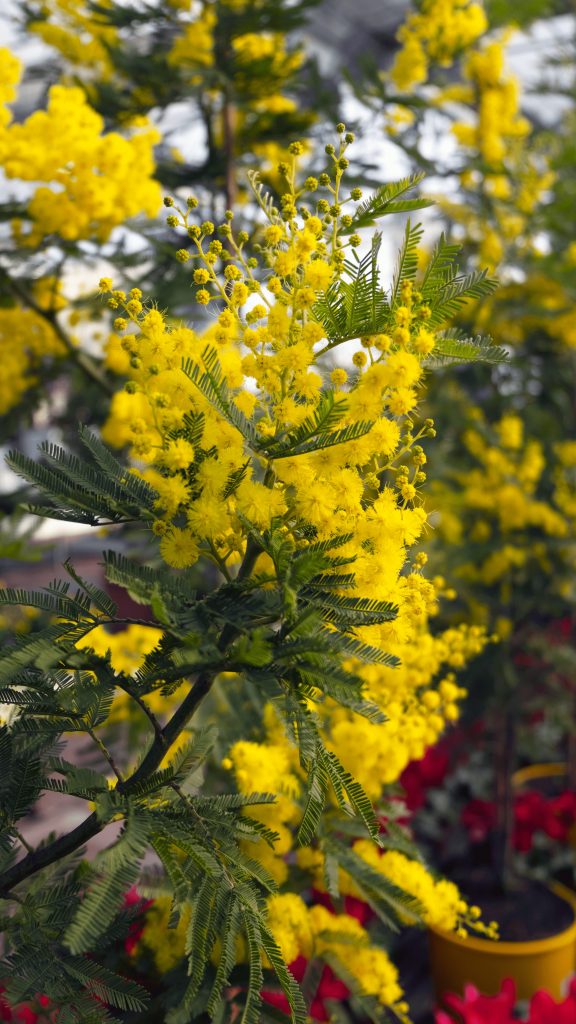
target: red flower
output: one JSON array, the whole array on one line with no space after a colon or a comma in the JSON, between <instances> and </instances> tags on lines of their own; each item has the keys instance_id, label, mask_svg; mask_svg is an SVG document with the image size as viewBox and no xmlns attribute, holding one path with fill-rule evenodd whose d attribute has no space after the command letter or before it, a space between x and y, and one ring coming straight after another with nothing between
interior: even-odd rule
<instances>
[{"instance_id":1,"label":"red flower","mask_svg":"<svg viewBox=\"0 0 576 1024\"><path fill-rule=\"evenodd\" d=\"M527 1024L576 1024L576 978L571 982L567 998L559 1004L546 992L540 991L533 996L530 1005L530 1012Z\"/></svg>"},{"instance_id":2,"label":"red flower","mask_svg":"<svg viewBox=\"0 0 576 1024\"><path fill-rule=\"evenodd\" d=\"M438 787L443 783L449 768L449 758L447 753L437 745L428 750L422 759L410 762L399 777L406 794L405 802L409 810L414 811L421 807L425 802L427 789Z\"/></svg>"},{"instance_id":3,"label":"red flower","mask_svg":"<svg viewBox=\"0 0 576 1024\"><path fill-rule=\"evenodd\" d=\"M144 915L146 910L152 905L153 901L144 899L138 892L137 887L133 886L124 894L123 903L124 907L127 908L140 904L141 917L130 924L127 937L124 942L124 950L129 956L133 953L141 936L144 926Z\"/></svg>"},{"instance_id":4,"label":"red flower","mask_svg":"<svg viewBox=\"0 0 576 1024\"><path fill-rule=\"evenodd\" d=\"M322 972L315 997L310 1005L310 1016L312 1020L323 1022L329 1021L330 1016L325 1004L324 1000L342 1001L348 997L350 993L347 987L333 972L329 966L325 965ZM274 1006L289 1015L290 1011L288 1002L283 992L265 990L261 993L263 1001ZM304 976L308 962L304 956L300 956L289 965L289 969L296 981L301 982Z\"/></svg>"},{"instance_id":5,"label":"red flower","mask_svg":"<svg viewBox=\"0 0 576 1024\"><path fill-rule=\"evenodd\" d=\"M538 831L544 832L552 839L562 842L566 841L572 828L576 825L576 793L567 791L553 798L548 798L536 791L526 791L517 795L514 802L514 824L513 841L515 849L524 853L529 852L533 845L534 833ZM469 835L472 842L484 842L495 824L496 818L495 803L474 798L462 811L461 820Z\"/></svg>"},{"instance_id":6,"label":"red flower","mask_svg":"<svg viewBox=\"0 0 576 1024\"><path fill-rule=\"evenodd\" d=\"M37 1024L38 1019L38 1015L28 1007L24 1006L15 1010L14 1020L22 1024Z\"/></svg>"},{"instance_id":7,"label":"red flower","mask_svg":"<svg viewBox=\"0 0 576 1024\"><path fill-rule=\"evenodd\" d=\"M12 1013L8 1003L7 1003L2 994L5 992L5 986L0 984L0 1021L11 1022L13 1019Z\"/></svg>"},{"instance_id":8,"label":"red flower","mask_svg":"<svg viewBox=\"0 0 576 1024\"><path fill-rule=\"evenodd\" d=\"M576 793L572 791L565 791L548 802L546 820L543 827L547 835L554 839L565 842L570 831L576 823Z\"/></svg>"},{"instance_id":9,"label":"red flower","mask_svg":"<svg viewBox=\"0 0 576 1024\"><path fill-rule=\"evenodd\" d=\"M451 993L444 995L444 1002L450 1012L454 1014L455 1018L463 1024L514 1024L513 1010L516 998L515 983L510 979L506 979L502 984L501 992L494 996L484 996L472 985L465 985L464 998ZM455 1024L454 1018L450 1014L438 1011L435 1018L436 1024Z\"/></svg>"},{"instance_id":10,"label":"red flower","mask_svg":"<svg viewBox=\"0 0 576 1024\"><path fill-rule=\"evenodd\" d=\"M462 823L468 832L472 842L484 842L494 827L496 818L495 811L495 806L493 802L480 799L472 799L464 808L461 815L461 819Z\"/></svg>"},{"instance_id":11,"label":"red flower","mask_svg":"<svg viewBox=\"0 0 576 1024\"><path fill-rule=\"evenodd\" d=\"M500 992L495 996L484 996L472 985L466 985L464 999L451 993L444 996L444 1000L449 1012L438 1010L435 1016L435 1024L477 1024L519 1024L518 1019L513 1014L516 995L514 982L507 978L502 984ZM576 979L572 981L568 995L564 1001L557 1003L546 991L539 991L531 999L528 1018L524 1020L524 1024L576 1024Z\"/></svg>"},{"instance_id":12,"label":"red flower","mask_svg":"<svg viewBox=\"0 0 576 1024\"><path fill-rule=\"evenodd\" d=\"M369 905L363 901L352 896L345 896L344 903L344 910L347 915L358 920L363 927L374 917L374 913Z\"/></svg>"}]
</instances>

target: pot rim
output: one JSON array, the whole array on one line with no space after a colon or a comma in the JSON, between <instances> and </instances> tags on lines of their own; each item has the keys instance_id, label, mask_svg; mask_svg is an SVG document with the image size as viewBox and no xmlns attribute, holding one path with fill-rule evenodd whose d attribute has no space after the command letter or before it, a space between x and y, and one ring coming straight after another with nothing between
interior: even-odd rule
<instances>
[{"instance_id":1,"label":"pot rim","mask_svg":"<svg viewBox=\"0 0 576 1024\"><path fill-rule=\"evenodd\" d=\"M529 782L542 778L553 778L565 776L567 771L567 766L565 762L545 762L526 766L515 771L512 776L512 780L515 787L519 788Z\"/></svg>"},{"instance_id":2,"label":"pot rim","mask_svg":"<svg viewBox=\"0 0 576 1024\"><path fill-rule=\"evenodd\" d=\"M556 934L540 939L520 941L502 941L482 938L471 935L466 938L461 937L452 932L447 932L429 924L429 931L442 940L455 945L496 956L529 956L535 953L547 953L576 940L576 893L560 883L554 883L548 887L557 895L564 899L571 907L574 918L569 926Z\"/></svg>"}]
</instances>

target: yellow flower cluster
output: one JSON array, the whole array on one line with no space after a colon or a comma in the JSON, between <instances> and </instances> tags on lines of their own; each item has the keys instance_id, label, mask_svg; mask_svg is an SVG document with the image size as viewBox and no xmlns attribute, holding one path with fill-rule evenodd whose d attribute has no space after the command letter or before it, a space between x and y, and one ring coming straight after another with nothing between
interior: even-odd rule
<instances>
[{"instance_id":1,"label":"yellow flower cluster","mask_svg":"<svg viewBox=\"0 0 576 1024\"><path fill-rule=\"evenodd\" d=\"M0 65L1 69L0 84L0 157L3 153L4 129L10 124L11 116L7 106L16 100L17 88L21 74L21 64L17 57L5 48L0 48Z\"/></svg>"},{"instance_id":2,"label":"yellow flower cluster","mask_svg":"<svg viewBox=\"0 0 576 1024\"><path fill-rule=\"evenodd\" d=\"M565 286L544 273L533 272L527 275L522 282L509 282L499 287L497 296L491 296L479 307L475 317L475 328L479 330L486 329L488 324L499 343L514 346L521 344L531 335L539 334L551 352L565 348L576 349L576 324L570 296Z\"/></svg>"},{"instance_id":3,"label":"yellow flower cluster","mask_svg":"<svg viewBox=\"0 0 576 1024\"><path fill-rule=\"evenodd\" d=\"M272 705L267 705L264 712L264 723L267 734L267 742L259 743L241 740L235 743L222 764L225 768L234 770L237 787L240 792L247 795L256 792L272 793L277 797L274 804L249 807L244 811L274 830L279 835L272 848L262 841L255 848L253 843L245 843L244 847L249 856L256 857L280 886L289 877L286 856L293 844L293 834L290 827L298 823L301 813L296 800L301 790L301 781L298 774L297 755L294 746L290 744L276 716Z\"/></svg>"},{"instance_id":4,"label":"yellow flower cluster","mask_svg":"<svg viewBox=\"0 0 576 1024\"><path fill-rule=\"evenodd\" d=\"M497 169L502 165L509 150L511 140L524 138L530 132L530 124L519 112L519 84L516 78L506 71L504 59L504 41L497 40L468 55L464 65L464 75L472 84L471 100L477 113L476 124L454 124L453 132L460 143L478 151L488 166ZM497 191L508 188L507 182L496 179L492 183L492 188Z\"/></svg>"},{"instance_id":5,"label":"yellow flower cluster","mask_svg":"<svg viewBox=\"0 0 576 1024\"><path fill-rule=\"evenodd\" d=\"M467 927L474 922L474 928L478 927L476 922L479 915L471 913L455 884L444 879L436 880L422 863L412 859L397 851L381 851L371 842L364 840L357 840L353 845L354 852L373 868L383 874L387 879L417 900L425 921L429 925L447 931L456 931L460 934L466 933ZM349 880L348 889L352 894L359 895L354 885Z\"/></svg>"},{"instance_id":6,"label":"yellow flower cluster","mask_svg":"<svg viewBox=\"0 0 576 1024\"><path fill-rule=\"evenodd\" d=\"M401 664L396 668L349 664L366 682L365 695L386 713L386 722L376 724L330 700L323 705L310 704L321 719L324 743L335 752L346 769L359 781L373 802L380 800L389 784L396 782L409 761L423 757L427 749L436 742L447 726L459 718L459 702L467 692L457 685L454 673L445 669L458 669L483 649L487 638L483 627L462 625L448 629L435 637L423 623L404 644L387 643L387 648L401 657ZM238 790L247 794L255 790L276 794L275 804L250 809L250 813L280 834L273 849L261 842L256 849L251 845L248 851L263 864L280 885L288 876L286 857L293 845L292 829L300 821L301 809L297 801L301 790L301 774L295 749L288 740L270 704L263 713L267 736L261 743L242 741L233 746L222 766L234 770ZM299 860L303 868L315 866Z\"/></svg>"},{"instance_id":7,"label":"yellow flower cluster","mask_svg":"<svg viewBox=\"0 0 576 1024\"><path fill-rule=\"evenodd\" d=\"M444 67L450 67L458 55L486 31L488 24L483 5L473 0L423 0L418 11L410 13L398 32L397 37L401 45L391 70L392 81L402 91L427 81L431 62Z\"/></svg>"},{"instance_id":8,"label":"yellow flower cluster","mask_svg":"<svg viewBox=\"0 0 576 1024\"><path fill-rule=\"evenodd\" d=\"M177 67L193 68L212 67L214 60L213 48L214 44L214 28L216 20L216 14L213 8L203 4L191 20L183 23L183 31L178 34L172 47L168 54L168 63Z\"/></svg>"},{"instance_id":9,"label":"yellow flower cluster","mask_svg":"<svg viewBox=\"0 0 576 1024\"><path fill-rule=\"evenodd\" d=\"M401 1017L407 1009L399 983L397 970L383 949L372 945L368 933L356 919L346 914L334 914L321 905L307 907L299 896L292 894L279 894L268 899L268 911L270 928L288 963L300 955L310 958L330 954L354 977L363 993L377 998L380 1003L399 1013Z\"/></svg>"},{"instance_id":10,"label":"yellow flower cluster","mask_svg":"<svg viewBox=\"0 0 576 1024\"><path fill-rule=\"evenodd\" d=\"M77 68L88 69L104 81L108 81L112 75L113 67L108 48L118 44L118 30L95 11L90 9L90 5L82 0L41 0L37 6L37 20L32 20L28 27L48 45L57 49L67 62ZM110 8L113 0L102 0L100 8Z\"/></svg>"},{"instance_id":11,"label":"yellow flower cluster","mask_svg":"<svg viewBox=\"0 0 576 1024\"><path fill-rule=\"evenodd\" d=\"M477 242L480 261L494 267L502 260L506 247L512 244L532 249L535 243L529 234L523 237L529 223L528 218L554 180L554 173L546 168L538 155L528 150L527 142L531 123L521 114L519 80L507 70L505 63L506 37L492 41L469 54L464 64L464 76L470 84L451 87L438 94L436 101L439 105L454 102L467 105L467 120L453 123L452 130L457 140L479 162L476 170L469 168L461 174L462 185L469 191L483 194L486 201L481 216L474 210L458 204L446 204L447 212L463 225L472 241ZM486 217L486 208L491 211L492 217Z\"/></svg>"},{"instance_id":12,"label":"yellow flower cluster","mask_svg":"<svg viewBox=\"0 0 576 1024\"><path fill-rule=\"evenodd\" d=\"M251 101L261 98L265 103L268 98L283 100L281 96L273 96L294 73L302 63L303 55L301 49L288 52L285 38L281 33L267 32L250 32L232 36L231 51L228 56L236 90L247 93ZM191 80L194 84L200 81L198 69L213 67L215 60L215 31L217 19L217 12L215 4L206 3L186 10L179 22L179 32L168 54L168 64L191 72Z\"/></svg>"},{"instance_id":13,"label":"yellow flower cluster","mask_svg":"<svg viewBox=\"0 0 576 1024\"><path fill-rule=\"evenodd\" d=\"M534 558L545 571L548 564L546 537L561 541L573 535L574 521L568 510L562 506L561 495L569 494L567 478L559 465L557 474L558 490L550 497L538 497L539 485L546 466L544 451L540 441L524 438L523 422L517 414L507 413L493 426L493 439L488 439L487 426L479 410L474 410L475 426L466 430L463 436L464 445L477 464L470 470L457 474L457 488L447 487L439 489L434 496L439 498L441 534L451 543L458 545L468 538L477 542L490 542L490 553L478 562L467 563L458 570L460 578L487 586L500 585L508 587L517 570L526 566Z\"/></svg>"},{"instance_id":14,"label":"yellow flower cluster","mask_svg":"<svg viewBox=\"0 0 576 1024\"><path fill-rule=\"evenodd\" d=\"M336 752L347 770L361 783L372 800L379 800L385 786L396 781L408 763L423 756L427 749L437 741L447 726L459 718L459 701L467 694L456 682L451 669L460 669L484 648L487 639L485 631L479 627L462 625L433 635L425 619L403 643L388 643L387 647L401 659L400 667L394 669L378 666L363 666L356 670L366 682L365 695L385 711L387 722L380 724L372 723L339 706L332 706L325 715L326 744Z\"/></svg>"},{"instance_id":15,"label":"yellow flower cluster","mask_svg":"<svg viewBox=\"0 0 576 1024\"><path fill-rule=\"evenodd\" d=\"M261 285L227 223L221 227L227 247L215 237L214 224L191 225L189 213L169 214L169 221L186 224L192 247L177 253L184 262L195 255L193 275L200 303L224 306L202 337L186 327L170 325L158 311L144 308L137 289L127 295L107 280L100 283L118 317L106 353L109 367L130 375L126 389L115 395L103 436L110 444L129 445L143 468L138 470L158 491L158 518L153 525L164 561L178 569L194 564L201 554L213 560L226 575L232 573L245 547L245 517L262 531L278 523L296 546L301 546L299 523L322 540L341 530L351 536L340 553L354 559L354 586L348 592L396 604L399 613L392 622L357 629L359 639L400 657L401 667L353 666L366 682L366 695L385 711L389 721L378 726L330 702L320 708L326 741L376 800L413 757L420 757L457 715L462 691L450 675L483 647L486 637L480 629L463 627L432 636L427 620L437 609L437 588L420 573L425 558L407 566L407 552L419 540L427 519L418 496L427 457L417 442L432 429L428 422L414 434L407 418L415 412L423 358L435 348L435 334L428 326L430 311L410 282L405 283L390 314L388 333L363 338L354 356L355 375L340 366L328 371L317 365L317 350L326 344L323 329L311 311L316 300L339 274L342 256L333 238L333 221L314 212L299 223L289 207L293 194L284 195L285 220L273 219L262 235L268 272L267 288ZM368 428L352 441L275 460L264 481L241 436L181 369L183 358L196 368L212 367L215 354L231 401L263 439L281 438L287 430L302 425L328 389L344 427L366 422ZM282 836L274 851L262 853L275 877L283 876L295 811L281 778L291 779L290 798L298 793L297 774L287 775L290 753L285 737L271 742L238 744L229 755L240 788L253 786L282 795L278 806L264 810ZM194 444L186 434L186 424L197 423ZM220 260L224 265L224 285L213 268Z\"/></svg>"},{"instance_id":16,"label":"yellow flower cluster","mask_svg":"<svg viewBox=\"0 0 576 1024\"><path fill-rule=\"evenodd\" d=\"M186 946L186 936L190 918L190 913L182 913L176 927L169 927L172 908L172 899L160 896L154 899L152 906L146 912L145 923L135 951L147 950L152 953L155 965L160 974L165 974L179 964L184 958Z\"/></svg>"},{"instance_id":17,"label":"yellow flower cluster","mask_svg":"<svg viewBox=\"0 0 576 1024\"><path fill-rule=\"evenodd\" d=\"M5 124L0 131L0 163L7 177L33 183L35 187L27 209L33 225L26 232L19 222L14 225L16 238L23 244L34 247L47 235L55 234L67 240L90 239L105 241L113 229L139 213L155 216L160 203L159 185L152 176L154 169L153 146L159 139L159 133L147 126L126 138L116 132L104 133L104 119L90 107L82 88L56 85L50 89L47 109L35 111L21 124ZM14 79L15 61L10 57L7 68ZM58 147L52 143L58 137Z\"/></svg>"},{"instance_id":18,"label":"yellow flower cluster","mask_svg":"<svg viewBox=\"0 0 576 1024\"><path fill-rule=\"evenodd\" d=\"M2 353L2 372L0 376L0 415L5 415L22 400L26 392L40 380L39 372L46 357L62 357L66 350L50 324L40 314L18 307L0 309L0 349Z\"/></svg>"},{"instance_id":19,"label":"yellow flower cluster","mask_svg":"<svg viewBox=\"0 0 576 1024\"><path fill-rule=\"evenodd\" d=\"M175 569L191 566L201 557L210 559L231 580L247 545L247 520L260 531L278 530L297 553L311 542L345 535L337 553L351 562L353 576L345 595L392 602L399 611L394 621L356 628L357 639L401 658L400 669L351 662L349 666L365 680L366 695L385 711L388 721L379 726L332 702L309 701L320 718L324 739L374 798L457 717L462 691L451 674L486 643L483 630L463 627L432 636L428 619L436 612L443 581L429 582L422 574L426 556L408 557L427 523L420 492L427 458L419 441L434 434L432 421L414 425L424 360L437 344L430 308L412 281L404 281L391 302L385 331L357 339L351 367L324 358L331 347L317 312L319 299L342 277L346 253L360 244L356 235L341 236L344 203L360 201L360 190L346 194L342 180L350 138L343 129L340 148L328 147L332 172L298 185L297 169L302 143L291 144L290 163L279 170L285 182L278 213L268 207L268 223L261 232L261 266L245 254L246 234L233 232L230 216L220 225L197 221L195 196L182 209L167 196L168 223L187 232L176 259L191 264L197 302L215 313L202 336L145 306L137 288L127 294L105 278L99 285L116 317L106 353L109 367L128 374L126 388L115 396L103 436L110 444L130 446L140 474L158 490L156 517L151 526L164 560ZM239 792L269 791L277 796L275 804L248 811L279 834L273 849L262 842L245 846L281 885L286 881L294 830L301 816L301 770L294 750L271 707L265 708L263 741L243 739L233 744L222 766L233 771ZM335 919L320 907L308 912L299 897L281 895L270 907L287 960L303 949L323 949L319 937ZM357 956L347 946L343 959L365 989L387 1005L401 1005L397 976L384 953L366 945ZM295 430L307 431L313 416L328 415L331 429L353 432L338 443L281 450ZM275 585L275 568L268 556L260 556L255 568ZM336 922L366 941L362 928L344 917Z\"/></svg>"},{"instance_id":20,"label":"yellow flower cluster","mask_svg":"<svg viewBox=\"0 0 576 1024\"><path fill-rule=\"evenodd\" d=\"M227 569L236 562L245 542L239 513L263 530L282 519L290 533L296 523L306 523L320 538L332 536L340 527L355 528L355 537L342 552L356 557L357 593L414 605L419 584L415 579L399 582L408 546L417 540L426 519L417 503L425 458L416 443L431 429L428 424L403 444L400 423L415 410L422 358L434 348L435 336L426 326L429 311L406 284L391 321L391 334L364 338L353 360L359 372L346 388L348 372L339 368L332 373L334 405L341 408L342 428L371 421L373 426L354 441L274 462L274 487L258 480L256 465L246 462L245 440L198 390L181 369L182 358L205 369L207 345L216 349L222 376L237 409L256 425L261 439L278 437L305 422L326 388L326 378L312 367L325 332L310 311L337 271L340 256L321 219L314 214L298 224L291 214L289 223L275 222L265 231L266 257L271 273L265 289L256 279L239 243L228 235L234 258L214 236L214 224L188 226L193 250L181 249L177 257L186 261L195 252L198 265L193 275L200 304L224 303L212 327L200 337L188 328L169 325L159 311L143 309L140 294L112 290L110 305L126 314L115 319L116 334L108 345L108 364L116 369L123 365L122 351L128 355L131 379L126 390L116 395L103 437L114 445L130 443L135 456L151 465L141 472L159 492L157 533L161 536L161 553L168 564L180 568L193 564L202 550ZM191 415L203 426L195 447L185 437L175 438ZM382 629L382 644L402 626L402 609L397 623ZM395 485L379 490L381 478L389 469L396 476ZM394 462L413 449L413 471ZM214 263L225 259L225 286L216 278ZM237 473L244 473L241 483L230 492L229 481ZM131 321L138 327L119 341ZM180 525L184 513L188 526Z\"/></svg>"}]
</instances>

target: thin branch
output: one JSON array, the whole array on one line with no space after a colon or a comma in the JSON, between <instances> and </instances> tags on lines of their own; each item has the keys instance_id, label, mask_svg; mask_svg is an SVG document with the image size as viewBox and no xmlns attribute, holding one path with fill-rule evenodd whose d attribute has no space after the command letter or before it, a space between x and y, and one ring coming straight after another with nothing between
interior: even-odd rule
<instances>
[{"instance_id":1,"label":"thin branch","mask_svg":"<svg viewBox=\"0 0 576 1024\"><path fill-rule=\"evenodd\" d=\"M131 691L127 685L118 677L115 680L117 686L131 698L139 706L150 722L157 737L163 737L162 728L158 720L143 699L137 694Z\"/></svg>"},{"instance_id":2,"label":"thin branch","mask_svg":"<svg viewBox=\"0 0 576 1024\"><path fill-rule=\"evenodd\" d=\"M90 727L87 727L87 731L90 736L111 768L119 782L122 783L123 779L121 774L116 764L113 756L105 745L94 732Z\"/></svg>"},{"instance_id":3,"label":"thin branch","mask_svg":"<svg viewBox=\"0 0 576 1024\"><path fill-rule=\"evenodd\" d=\"M32 853L34 848L31 846L19 830L14 827L13 830L16 836L20 843L24 846L28 853Z\"/></svg>"},{"instance_id":4,"label":"thin branch","mask_svg":"<svg viewBox=\"0 0 576 1024\"><path fill-rule=\"evenodd\" d=\"M158 769L167 752L190 721L210 689L219 671L212 670L200 674L183 702L165 726L156 736L144 759L128 779L117 784L116 791L126 797L144 779ZM73 830L44 847L35 850L5 872L0 878L0 898L11 899L10 892L18 884L49 865L61 860L85 844L88 840L101 832L106 825L98 819L97 813L93 813ZM251 574L261 548L253 538L249 538L237 579L242 580ZM229 623L223 629L217 646L223 652L239 633L239 628ZM271 475L269 470L265 479L270 486Z\"/></svg>"}]
</instances>

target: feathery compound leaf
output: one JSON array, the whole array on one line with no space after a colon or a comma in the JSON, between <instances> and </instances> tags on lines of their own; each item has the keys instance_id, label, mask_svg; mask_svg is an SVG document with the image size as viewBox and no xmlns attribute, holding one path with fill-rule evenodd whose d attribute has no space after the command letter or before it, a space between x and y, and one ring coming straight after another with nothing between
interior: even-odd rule
<instances>
[{"instance_id":1,"label":"feathery compound leaf","mask_svg":"<svg viewBox=\"0 0 576 1024\"><path fill-rule=\"evenodd\" d=\"M382 651L352 636L326 630L320 630L320 637L335 648L360 660L368 663L381 664L390 667L397 667L401 661L395 656Z\"/></svg>"},{"instance_id":2,"label":"feathery compound leaf","mask_svg":"<svg viewBox=\"0 0 576 1024\"><path fill-rule=\"evenodd\" d=\"M354 423L332 433L328 433L319 434L313 439L303 444L296 446L290 450L271 456L277 459L299 455L354 441L370 432L374 424L368 421Z\"/></svg>"},{"instance_id":3,"label":"feathery compound leaf","mask_svg":"<svg viewBox=\"0 0 576 1024\"><path fill-rule=\"evenodd\" d=\"M149 998L147 991L135 982L125 977L117 975L88 957L72 957L62 959L62 968L74 979L82 983L88 991L102 1001L122 1010L136 1012L142 1011L146 1008Z\"/></svg>"},{"instance_id":4,"label":"feathery compound leaf","mask_svg":"<svg viewBox=\"0 0 576 1024\"><path fill-rule=\"evenodd\" d=\"M398 923L405 923L407 919L416 924L422 922L424 913L422 905L418 899L401 889L381 872L370 865L354 851L331 837L324 840L325 847L333 853L340 865L352 878L364 896L384 923L394 931L398 931Z\"/></svg>"},{"instance_id":5,"label":"feathery compound leaf","mask_svg":"<svg viewBox=\"0 0 576 1024\"><path fill-rule=\"evenodd\" d=\"M263 985L263 980L262 960L260 950L262 942L260 923L253 913L245 910L243 916L244 926L248 950L248 957L249 979L244 1008L240 1020L240 1024L260 1024L261 993Z\"/></svg>"},{"instance_id":6,"label":"feathery compound leaf","mask_svg":"<svg viewBox=\"0 0 576 1024\"><path fill-rule=\"evenodd\" d=\"M216 974L206 1007L209 1015L213 1018L218 1007L223 1001L222 997L223 991L229 982L230 975L236 962L237 940L241 932L240 908L233 896L229 896L221 930L221 949Z\"/></svg>"},{"instance_id":7,"label":"feathery compound leaf","mask_svg":"<svg viewBox=\"0 0 576 1024\"><path fill-rule=\"evenodd\" d=\"M342 229L342 233L347 235L355 232L360 229L371 226L381 217L390 214L405 213L425 208L434 205L434 201L426 198L400 198L418 186L425 176L422 171L412 176L393 182L382 185L374 194L360 204L357 208L350 226Z\"/></svg>"},{"instance_id":8,"label":"feathery compound leaf","mask_svg":"<svg viewBox=\"0 0 576 1024\"><path fill-rule=\"evenodd\" d=\"M266 445L266 451L270 458L279 458L296 454L301 450L306 450L303 445L319 436L331 433L344 416L347 408L345 401L336 401L336 393L331 389L323 392L314 413L306 418L299 426L286 437L277 443Z\"/></svg>"},{"instance_id":9,"label":"feathery compound leaf","mask_svg":"<svg viewBox=\"0 0 576 1024\"><path fill-rule=\"evenodd\" d=\"M497 285L497 281L487 277L487 270L474 271L466 275L458 274L447 281L445 285L436 291L430 302L431 314L429 321L430 327L437 327L456 316L462 308L471 299L477 300L493 292Z\"/></svg>"},{"instance_id":10,"label":"feathery compound leaf","mask_svg":"<svg viewBox=\"0 0 576 1024\"><path fill-rule=\"evenodd\" d=\"M375 235L369 252L355 263L347 261L345 266L346 272L351 279L347 281L342 279L335 281L313 307L313 315L324 327L328 341L323 351L327 351L344 341L381 332L386 328L390 318L390 309L386 294L380 285L378 258L381 242L381 235Z\"/></svg>"},{"instance_id":11,"label":"feathery compound leaf","mask_svg":"<svg viewBox=\"0 0 576 1024\"><path fill-rule=\"evenodd\" d=\"M353 809L363 821L372 838L378 837L379 825L370 800L361 785L343 767L336 755L330 751L323 750L320 755L328 776L332 784L340 804L344 806L341 795L344 790Z\"/></svg>"},{"instance_id":12,"label":"feathery compound leaf","mask_svg":"<svg viewBox=\"0 0 576 1024\"><path fill-rule=\"evenodd\" d=\"M13 645L3 647L0 651L0 685L15 682L15 677L21 670L34 666L47 670L58 664L66 651L71 648L73 644L66 644L62 639L65 633L69 635L69 625L59 625L50 626L37 633L18 638ZM88 624L79 635L83 635L92 624Z\"/></svg>"},{"instance_id":13,"label":"feathery compound leaf","mask_svg":"<svg viewBox=\"0 0 576 1024\"><path fill-rule=\"evenodd\" d=\"M265 926L260 926L261 943L290 1006L292 1013L292 1021L296 1024L306 1024L309 1018L307 1008L300 988L287 968L279 948L273 936Z\"/></svg>"},{"instance_id":14,"label":"feathery compound leaf","mask_svg":"<svg viewBox=\"0 0 576 1024\"><path fill-rule=\"evenodd\" d=\"M457 273L456 260L461 251L461 245L448 243L446 236L442 233L432 253L419 286L419 290L424 300L434 300L439 290L455 277Z\"/></svg>"},{"instance_id":15,"label":"feathery compound leaf","mask_svg":"<svg viewBox=\"0 0 576 1024\"><path fill-rule=\"evenodd\" d=\"M317 755L309 771L306 783L307 796L303 816L298 829L297 840L302 846L309 846L317 833L325 803L329 782L327 767Z\"/></svg>"},{"instance_id":16,"label":"feathery compound leaf","mask_svg":"<svg viewBox=\"0 0 576 1024\"><path fill-rule=\"evenodd\" d=\"M103 553L103 561L106 579L126 589L138 603L151 604L153 598L156 593L176 595L176 599L181 605L184 600L192 602L196 599L196 591L189 583L189 575L185 572L181 572L177 580L169 570L142 565L116 551L108 551Z\"/></svg>"},{"instance_id":17,"label":"feathery compound leaf","mask_svg":"<svg viewBox=\"0 0 576 1024\"><path fill-rule=\"evenodd\" d=\"M51 443L47 442L40 446L40 452L48 464L36 462L18 452L9 452L8 461L14 471L47 495L54 506L34 506L34 511L48 517L84 522L95 525L101 522L120 522L141 517L144 512L149 518L158 494L147 484L136 489L132 481L118 478L116 473L111 474ZM126 472L126 479L131 475Z\"/></svg>"},{"instance_id":18,"label":"feathery compound leaf","mask_svg":"<svg viewBox=\"0 0 576 1024\"><path fill-rule=\"evenodd\" d=\"M102 612L111 618L115 617L118 609L116 603L100 588L94 584L83 579L76 571L69 560L65 560L64 567L66 571L84 592L89 595L91 602Z\"/></svg>"},{"instance_id":19,"label":"feathery compound leaf","mask_svg":"<svg viewBox=\"0 0 576 1024\"><path fill-rule=\"evenodd\" d=\"M95 621L95 617L90 612L90 596L79 591L75 595L70 595L58 586L51 585L39 591L28 591L17 588L10 588L0 589L0 605L13 605L27 607L35 607L58 617L80 621L86 620Z\"/></svg>"},{"instance_id":20,"label":"feathery compound leaf","mask_svg":"<svg viewBox=\"0 0 576 1024\"><path fill-rule=\"evenodd\" d=\"M255 427L240 410L233 400L225 381L216 350L208 345L203 351L201 356L204 368L198 363L191 359L182 360L182 370L220 414L240 432L249 446L256 451L259 446L259 439Z\"/></svg>"},{"instance_id":21,"label":"feathery compound leaf","mask_svg":"<svg viewBox=\"0 0 576 1024\"><path fill-rule=\"evenodd\" d=\"M147 818L139 817L135 812L129 812L123 830L115 844L101 855L99 866L103 872L89 887L67 931L65 943L72 953L89 952L93 943L103 935L121 907L123 896L137 880L141 864L148 846L149 823Z\"/></svg>"},{"instance_id":22,"label":"feathery compound leaf","mask_svg":"<svg viewBox=\"0 0 576 1024\"><path fill-rule=\"evenodd\" d=\"M137 504L152 511L159 495L148 482L128 470L126 466L119 462L99 438L85 426L81 426L79 430L80 440L89 451L97 464L107 476L121 484L124 491L132 497Z\"/></svg>"},{"instance_id":23,"label":"feathery compound leaf","mask_svg":"<svg viewBox=\"0 0 576 1024\"><path fill-rule=\"evenodd\" d=\"M418 250L423 234L423 227L419 224L412 226L409 219L406 225L404 239L398 257L393 279L390 302L392 308L397 305L401 297L401 286L404 281L414 281L417 275L418 267Z\"/></svg>"},{"instance_id":24,"label":"feathery compound leaf","mask_svg":"<svg viewBox=\"0 0 576 1024\"><path fill-rule=\"evenodd\" d=\"M468 337L460 337L458 329L450 329L437 338L434 350L425 360L425 365L431 367L439 367L447 365L474 363L485 363L492 365L504 363L509 360L508 352L503 348L493 344L490 338L479 336L474 338Z\"/></svg>"},{"instance_id":25,"label":"feathery compound leaf","mask_svg":"<svg viewBox=\"0 0 576 1024\"><path fill-rule=\"evenodd\" d=\"M221 887L220 882L206 877L201 883L190 904L190 919L187 930L185 951L188 958L188 973L190 980L186 992L186 999L190 1000L197 994L204 976L209 958L217 936L217 915L227 894Z\"/></svg>"},{"instance_id":26,"label":"feathery compound leaf","mask_svg":"<svg viewBox=\"0 0 576 1024\"><path fill-rule=\"evenodd\" d=\"M398 613L398 607L390 603L366 598L357 598L323 591L314 587L310 586L299 596L312 605L321 609L323 616L339 623L339 614L342 621L346 626L359 626L384 623L396 620Z\"/></svg>"}]
</instances>

